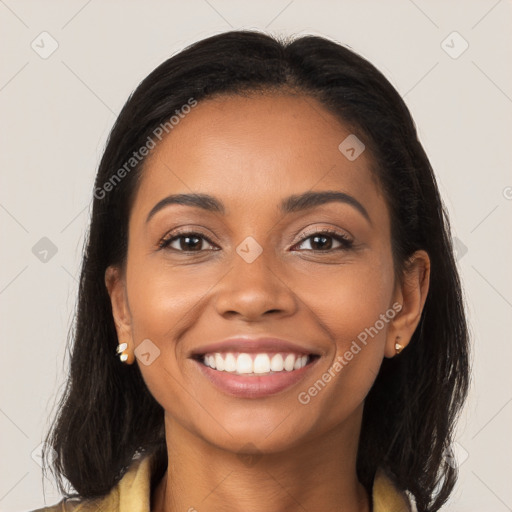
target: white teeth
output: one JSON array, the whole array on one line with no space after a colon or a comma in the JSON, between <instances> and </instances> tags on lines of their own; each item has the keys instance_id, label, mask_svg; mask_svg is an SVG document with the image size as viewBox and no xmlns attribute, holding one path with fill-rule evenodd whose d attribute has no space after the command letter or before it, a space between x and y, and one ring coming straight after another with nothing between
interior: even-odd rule
<instances>
[{"instance_id":1,"label":"white teeth","mask_svg":"<svg viewBox=\"0 0 512 512\"><path fill-rule=\"evenodd\" d=\"M237 360L236 371L241 374L253 373L253 363L251 358L249 354L248 354L243 353L238 356Z\"/></svg>"},{"instance_id":2,"label":"white teeth","mask_svg":"<svg viewBox=\"0 0 512 512\"><path fill-rule=\"evenodd\" d=\"M284 368L284 362L283 358L281 354L277 354L272 357L272 358L270 362L270 370L273 371L282 371Z\"/></svg>"},{"instance_id":3,"label":"white teeth","mask_svg":"<svg viewBox=\"0 0 512 512\"><path fill-rule=\"evenodd\" d=\"M301 368L306 365L307 360L307 356L304 356L296 358L293 369L296 370Z\"/></svg>"},{"instance_id":4,"label":"white teeth","mask_svg":"<svg viewBox=\"0 0 512 512\"><path fill-rule=\"evenodd\" d=\"M225 366L223 358L219 355L221 354L216 353L215 356L215 368L220 371L223 371Z\"/></svg>"},{"instance_id":5,"label":"white teeth","mask_svg":"<svg viewBox=\"0 0 512 512\"><path fill-rule=\"evenodd\" d=\"M284 359L284 369L287 371L292 371L294 368L295 357L293 354L289 354L286 357L285 361Z\"/></svg>"},{"instance_id":6,"label":"white teeth","mask_svg":"<svg viewBox=\"0 0 512 512\"><path fill-rule=\"evenodd\" d=\"M309 360L309 356L305 355L299 355L291 353L285 354L280 353L272 354L261 353L257 354L240 353L237 355L231 353L217 353L205 354L203 357L204 364L218 371L224 371L239 374L267 374L271 372L293 371L305 367Z\"/></svg>"},{"instance_id":7,"label":"white teeth","mask_svg":"<svg viewBox=\"0 0 512 512\"><path fill-rule=\"evenodd\" d=\"M258 354L254 360L253 366L254 372L259 374L262 373L268 373L270 370L270 360L268 355L266 354Z\"/></svg>"},{"instance_id":8,"label":"white teeth","mask_svg":"<svg viewBox=\"0 0 512 512\"><path fill-rule=\"evenodd\" d=\"M228 353L225 358L224 363L224 370L228 372L232 372L236 371L236 367L237 365L236 360L233 354L232 353Z\"/></svg>"}]
</instances>

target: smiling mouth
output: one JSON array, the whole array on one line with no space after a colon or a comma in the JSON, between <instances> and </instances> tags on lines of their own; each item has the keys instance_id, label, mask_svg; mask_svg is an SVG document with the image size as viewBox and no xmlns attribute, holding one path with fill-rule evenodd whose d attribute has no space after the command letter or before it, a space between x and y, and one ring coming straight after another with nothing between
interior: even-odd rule
<instances>
[{"instance_id":1,"label":"smiling mouth","mask_svg":"<svg viewBox=\"0 0 512 512\"><path fill-rule=\"evenodd\" d=\"M301 369L312 363L321 356L314 354L302 354L290 352L268 353L219 352L213 352L204 354L197 354L192 357L201 364L219 372L229 373L233 375L262 377L263 376L293 372Z\"/></svg>"}]
</instances>

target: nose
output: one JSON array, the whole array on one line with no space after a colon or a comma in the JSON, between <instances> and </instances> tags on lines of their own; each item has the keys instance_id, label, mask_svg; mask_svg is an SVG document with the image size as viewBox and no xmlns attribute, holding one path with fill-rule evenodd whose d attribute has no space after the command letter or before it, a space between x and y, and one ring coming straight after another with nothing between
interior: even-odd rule
<instances>
[{"instance_id":1,"label":"nose","mask_svg":"<svg viewBox=\"0 0 512 512\"><path fill-rule=\"evenodd\" d=\"M235 253L232 265L230 269L217 285L216 290L215 306L219 315L226 317L237 316L246 321L253 322L270 313L284 317L292 315L296 312L298 302L292 286L286 282L275 264L271 268L269 258L266 258L265 250L255 260L249 263Z\"/></svg>"}]
</instances>

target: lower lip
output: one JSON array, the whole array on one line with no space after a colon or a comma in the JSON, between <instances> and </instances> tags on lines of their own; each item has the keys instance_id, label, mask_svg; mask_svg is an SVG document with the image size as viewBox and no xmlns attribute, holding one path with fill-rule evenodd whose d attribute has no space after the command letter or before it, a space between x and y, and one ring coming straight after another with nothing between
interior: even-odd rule
<instances>
[{"instance_id":1,"label":"lower lip","mask_svg":"<svg viewBox=\"0 0 512 512\"><path fill-rule=\"evenodd\" d=\"M319 358L315 358L314 360L302 368L291 371L286 371L264 376L250 376L238 375L227 372L215 370L207 366L196 360L193 361L199 368L203 375L222 391L232 396L247 398L259 398L275 394L291 387L305 377L305 376L317 362Z\"/></svg>"}]
</instances>

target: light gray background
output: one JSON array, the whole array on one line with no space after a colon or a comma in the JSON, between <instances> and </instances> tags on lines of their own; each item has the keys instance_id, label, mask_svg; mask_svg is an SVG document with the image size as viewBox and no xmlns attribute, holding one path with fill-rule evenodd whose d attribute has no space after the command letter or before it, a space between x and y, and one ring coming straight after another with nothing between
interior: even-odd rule
<instances>
[{"instance_id":1,"label":"light gray background","mask_svg":"<svg viewBox=\"0 0 512 512\"><path fill-rule=\"evenodd\" d=\"M0 85L2 132L0 207L1 244L0 289L1 326L0 387L0 511L23 511L57 502L59 498L48 481L43 495L41 470L37 463L38 448L66 376L65 343L75 302L82 245L89 218L94 176L109 130L130 92L156 65L194 41L233 28L254 28L282 34L321 34L348 45L380 68L404 97L418 126L420 138L437 174L440 189L450 213L466 295L474 345L473 353L474 373L470 399L459 424L456 453L460 464L460 479L446 511L512 511L510 426L512 422L511 356L512 294L510 221L512 205L511 145L512 107L512 6L510 1L340 1L284 0L260 2L225 0L194 0L189 2L77 0L55 1L0 0L0 27L2 54ZM45 236L55 245L58 252L45 254L32 248ZM39 54L50 51L53 37L58 44L58 49L44 60ZM45 30L52 36L39 36Z\"/></svg>"}]
</instances>

